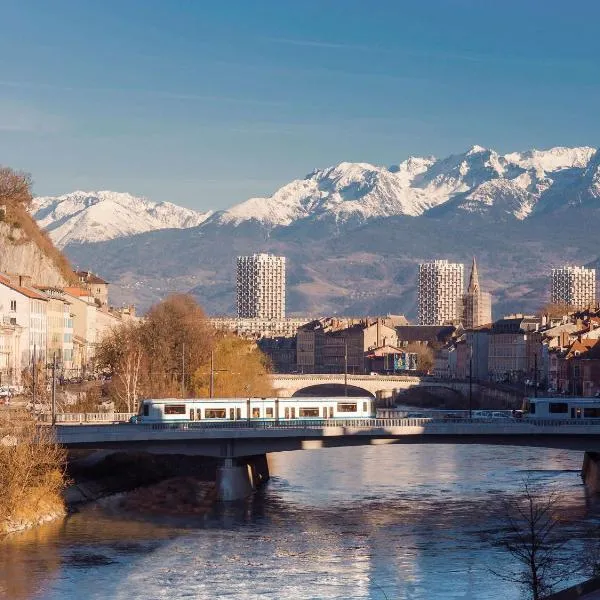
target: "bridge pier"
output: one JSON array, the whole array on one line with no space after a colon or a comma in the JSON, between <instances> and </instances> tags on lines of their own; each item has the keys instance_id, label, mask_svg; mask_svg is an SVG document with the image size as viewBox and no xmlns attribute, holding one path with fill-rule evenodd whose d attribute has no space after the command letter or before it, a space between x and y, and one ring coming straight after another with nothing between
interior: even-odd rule
<instances>
[{"instance_id":1,"label":"bridge pier","mask_svg":"<svg viewBox=\"0 0 600 600\"><path fill-rule=\"evenodd\" d=\"M586 489L589 493L594 494L600 493L600 452L586 451L584 457L581 473L581 476Z\"/></svg>"},{"instance_id":2,"label":"bridge pier","mask_svg":"<svg viewBox=\"0 0 600 600\"><path fill-rule=\"evenodd\" d=\"M219 501L225 502L241 500L247 497L256 489L267 482L270 477L267 458L265 454L247 457L237 459L229 457L222 459L222 464L217 467L216 482L217 497Z\"/></svg>"}]
</instances>

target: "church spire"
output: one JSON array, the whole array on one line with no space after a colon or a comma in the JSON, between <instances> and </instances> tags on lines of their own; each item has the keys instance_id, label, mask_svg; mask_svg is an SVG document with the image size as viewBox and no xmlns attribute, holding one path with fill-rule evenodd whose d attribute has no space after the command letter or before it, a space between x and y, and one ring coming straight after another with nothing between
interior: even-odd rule
<instances>
[{"instance_id":1,"label":"church spire","mask_svg":"<svg viewBox=\"0 0 600 600\"><path fill-rule=\"evenodd\" d=\"M472 266L469 282L468 289L468 294L479 293L480 289L476 262L475 257L473 257Z\"/></svg>"}]
</instances>

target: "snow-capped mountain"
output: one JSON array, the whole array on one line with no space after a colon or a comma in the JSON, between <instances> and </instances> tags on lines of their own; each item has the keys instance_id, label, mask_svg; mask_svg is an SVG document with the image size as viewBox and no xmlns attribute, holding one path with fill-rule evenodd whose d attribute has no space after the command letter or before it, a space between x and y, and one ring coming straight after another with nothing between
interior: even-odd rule
<instances>
[{"instance_id":1,"label":"snow-capped mountain","mask_svg":"<svg viewBox=\"0 0 600 600\"><path fill-rule=\"evenodd\" d=\"M538 310L547 297L547 275L552 267L566 263L598 266L597 233L600 229L600 153L591 147L558 148L501 154L477 145L465 152L443 158L413 157L389 167L347 162L313 172L280 188L270 197L252 198L223 211L201 214L166 203L158 204L124 194L79 192L58 198L37 198L34 215L65 250L72 263L90 269L111 281L111 301L116 304L135 302L142 311L171 292L192 292L210 314L234 312L235 256L256 252L273 252L287 256L288 312L308 314L359 314L404 313L414 317L416 268L419 262L439 257L467 263L476 255L485 287L494 294L495 314Z\"/></svg>"},{"instance_id":2,"label":"snow-capped mountain","mask_svg":"<svg viewBox=\"0 0 600 600\"><path fill-rule=\"evenodd\" d=\"M77 191L56 197L35 197L30 210L40 226L48 231L54 243L61 248L71 244L99 242L155 230L173 228L180 229L194 227L204 222L212 213L201 213L166 202L158 203L126 193L106 191L89 192Z\"/></svg>"},{"instance_id":3,"label":"snow-capped mountain","mask_svg":"<svg viewBox=\"0 0 600 600\"><path fill-rule=\"evenodd\" d=\"M465 153L441 159L412 157L394 167L383 167L365 163L346 163L312 172L303 179L295 180L279 189L269 198L252 198L225 211L215 213L206 225L229 224L236 225L253 219L270 228L286 226L303 219L354 223L376 218L395 216L420 216L437 207L448 204L444 209L524 219L531 215L545 195L563 195L572 185L574 176L584 182L586 176L600 191L600 175L595 181L587 168L597 150L589 147L571 148L559 147L544 151L532 151L502 155L480 146L474 146Z\"/></svg>"}]
</instances>

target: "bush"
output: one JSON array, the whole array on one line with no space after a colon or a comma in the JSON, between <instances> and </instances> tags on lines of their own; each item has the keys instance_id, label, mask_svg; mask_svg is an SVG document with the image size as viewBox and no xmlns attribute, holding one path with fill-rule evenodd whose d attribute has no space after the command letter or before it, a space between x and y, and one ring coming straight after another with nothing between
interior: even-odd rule
<instances>
[{"instance_id":1,"label":"bush","mask_svg":"<svg viewBox=\"0 0 600 600\"><path fill-rule=\"evenodd\" d=\"M55 442L52 428L37 424L26 412L14 413L0 415L0 533L9 531L19 522L34 523L49 513L62 512L64 508L61 493L66 483L65 473L66 459L66 451Z\"/></svg>"}]
</instances>

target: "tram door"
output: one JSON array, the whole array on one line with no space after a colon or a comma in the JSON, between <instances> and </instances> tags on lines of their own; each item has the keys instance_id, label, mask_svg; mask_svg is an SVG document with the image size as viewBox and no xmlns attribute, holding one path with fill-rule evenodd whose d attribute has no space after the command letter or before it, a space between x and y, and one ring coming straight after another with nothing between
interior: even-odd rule
<instances>
[{"instance_id":1,"label":"tram door","mask_svg":"<svg viewBox=\"0 0 600 600\"><path fill-rule=\"evenodd\" d=\"M235 420L235 410L234 408L230 408L229 410L229 414L230 420Z\"/></svg>"},{"instance_id":2,"label":"tram door","mask_svg":"<svg viewBox=\"0 0 600 600\"><path fill-rule=\"evenodd\" d=\"M295 407L291 407L291 419L295 419Z\"/></svg>"},{"instance_id":3,"label":"tram door","mask_svg":"<svg viewBox=\"0 0 600 600\"><path fill-rule=\"evenodd\" d=\"M334 416L334 408L335 407L331 406L329 408L329 418L333 418Z\"/></svg>"}]
</instances>

